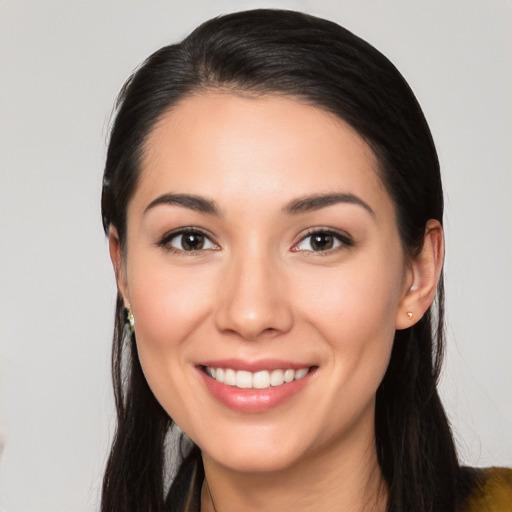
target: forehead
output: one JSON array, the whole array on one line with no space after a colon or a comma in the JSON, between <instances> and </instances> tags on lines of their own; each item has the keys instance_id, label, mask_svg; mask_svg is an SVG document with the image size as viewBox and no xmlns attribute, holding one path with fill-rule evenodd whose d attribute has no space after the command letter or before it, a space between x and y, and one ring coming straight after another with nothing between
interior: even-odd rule
<instances>
[{"instance_id":1,"label":"forehead","mask_svg":"<svg viewBox=\"0 0 512 512\"><path fill-rule=\"evenodd\" d=\"M321 109L286 97L270 95L247 97L225 93L208 92L187 97L175 106L160 119L146 141L137 196L144 196L146 203L163 193L193 193L214 198L217 202L266 204L270 199L280 204L298 196L331 192L354 193L374 202L390 201L377 173L378 166L374 153L368 145L350 126L334 115Z\"/></svg>"}]
</instances>

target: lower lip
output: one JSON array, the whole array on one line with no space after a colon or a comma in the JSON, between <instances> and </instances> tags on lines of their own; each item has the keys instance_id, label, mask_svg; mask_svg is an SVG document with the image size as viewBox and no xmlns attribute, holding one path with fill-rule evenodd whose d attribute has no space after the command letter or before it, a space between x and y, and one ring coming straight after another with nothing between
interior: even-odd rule
<instances>
[{"instance_id":1,"label":"lower lip","mask_svg":"<svg viewBox=\"0 0 512 512\"><path fill-rule=\"evenodd\" d=\"M263 412L283 404L300 391L306 386L314 370L310 369L309 373L303 378L277 386L271 386L265 389L244 389L220 383L206 374L201 368L197 368L207 388L212 395L223 404L231 409L242 412L249 413L254 413Z\"/></svg>"}]
</instances>

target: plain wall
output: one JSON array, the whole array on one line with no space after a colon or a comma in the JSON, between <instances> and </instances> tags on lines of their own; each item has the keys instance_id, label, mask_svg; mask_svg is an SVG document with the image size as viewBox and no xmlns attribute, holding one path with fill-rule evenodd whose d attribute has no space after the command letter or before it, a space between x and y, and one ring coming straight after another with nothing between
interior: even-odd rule
<instances>
[{"instance_id":1,"label":"plain wall","mask_svg":"<svg viewBox=\"0 0 512 512\"><path fill-rule=\"evenodd\" d=\"M512 77L511 54L512 3L506 0L268 1L120 1L90 0L86 2L19 0L0 1L0 434L5 446L0 461L0 509L11 512L50 511L97 511L100 481L114 424L109 367L115 287L100 219L99 200L109 118L115 95L132 70L151 52L184 36L201 21L220 13L254 7L287 7L334 19L375 45L397 65L414 89L428 119L439 151L446 192L448 351L441 387L463 462L472 465L512 465L512 232L512 149Z\"/></svg>"}]
</instances>

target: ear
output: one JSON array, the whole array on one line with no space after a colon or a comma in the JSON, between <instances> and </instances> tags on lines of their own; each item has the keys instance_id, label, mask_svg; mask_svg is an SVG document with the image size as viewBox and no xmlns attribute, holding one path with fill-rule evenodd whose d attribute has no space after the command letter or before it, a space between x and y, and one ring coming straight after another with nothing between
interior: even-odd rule
<instances>
[{"instance_id":1,"label":"ear","mask_svg":"<svg viewBox=\"0 0 512 512\"><path fill-rule=\"evenodd\" d=\"M407 272L405 282L403 296L398 308L395 324L396 329L404 329L412 326L421 318L431 305L434 299L443 266L444 256L444 242L443 229L438 220L430 219L426 225L423 246L419 254L414 257Z\"/></svg>"},{"instance_id":2,"label":"ear","mask_svg":"<svg viewBox=\"0 0 512 512\"><path fill-rule=\"evenodd\" d=\"M108 236L110 257L113 265L118 291L123 299L126 308L130 310L130 305L126 274L126 268L123 256L123 253L117 230L114 226L110 226Z\"/></svg>"}]
</instances>

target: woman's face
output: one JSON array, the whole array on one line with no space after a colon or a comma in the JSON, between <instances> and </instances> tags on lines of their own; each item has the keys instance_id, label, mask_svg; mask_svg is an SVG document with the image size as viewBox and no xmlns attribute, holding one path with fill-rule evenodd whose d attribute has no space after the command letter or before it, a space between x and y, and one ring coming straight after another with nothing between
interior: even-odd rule
<instances>
[{"instance_id":1,"label":"woman's face","mask_svg":"<svg viewBox=\"0 0 512 512\"><path fill-rule=\"evenodd\" d=\"M319 454L336 457L348 447L372 443L375 393L388 365L398 315L404 315L401 302L413 279L401 248L393 204L378 176L376 159L366 143L346 124L322 110L292 100L273 96L250 98L221 93L206 93L186 98L161 119L147 141L139 184L128 208L127 251L119 281L121 290L134 315L138 353L147 380L159 403L209 458L231 469L263 471L282 469Z\"/></svg>"}]
</instances>

